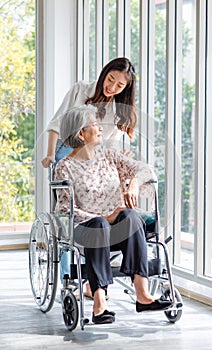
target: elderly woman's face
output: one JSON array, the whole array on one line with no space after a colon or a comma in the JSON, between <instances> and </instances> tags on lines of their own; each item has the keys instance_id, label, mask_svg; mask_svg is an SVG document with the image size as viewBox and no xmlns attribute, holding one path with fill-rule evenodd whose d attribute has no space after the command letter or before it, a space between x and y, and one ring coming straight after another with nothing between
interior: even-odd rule
<instances>
[{"instance_id":1,"label":"elderly woman's face","mask_svg":"<svg viewBox=\"0 0 212 350\"><path fill-rule=\"evenodd\" d=\"M94 118L92 118L86 127L84 127L81 131L81 133L83 137L84 144L86 145L88 144L97 145L102 143L102 130L103 130L102 126L98 124L97 120Z\"/></svg>"}]
</instances>

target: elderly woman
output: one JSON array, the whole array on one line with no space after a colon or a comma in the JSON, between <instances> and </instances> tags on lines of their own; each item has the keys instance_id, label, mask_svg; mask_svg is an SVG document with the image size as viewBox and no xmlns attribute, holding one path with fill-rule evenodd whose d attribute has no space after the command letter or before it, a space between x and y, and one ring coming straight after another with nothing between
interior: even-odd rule
<instances>
[{"instance_id":1,"label":"elderly woman","mask_svg":"<svg viewBox=\"0 0 212 350\"><path fill-rule=\"evenodd\" d=\"M92 319L95 324L111 323L115 321L115 313L106 309L105 297L108 285L113 283L112 273L110 265L110 250L121 250L123 255L120 271L131 277L135 287L137 298L135 311L156 310L166 309L172 303L168 300L156 299L148 293L148 271L147 248L143 224L140 216L135 209L136 203L135 197L131 196L130 183L126 190L125 184L127 178L132 182L136 178L140 186L154 178L154 174L149 166L141 162L133 160L114 150L102 150L99 146L102 142L102 128L96 121L96 109L91 106L81 106L69 110L63 115L60 131L61 137L66 144L73 148L72 152L58 163L55 173L56 179L69 179L74 189L74 217L78 225L75 230L75 236L76 242L84 246L87 274L94 300ZM56 211L69 213L70 201L69 190L64 189L57 192L57 202Z\"/></svg>"}]
</instances>

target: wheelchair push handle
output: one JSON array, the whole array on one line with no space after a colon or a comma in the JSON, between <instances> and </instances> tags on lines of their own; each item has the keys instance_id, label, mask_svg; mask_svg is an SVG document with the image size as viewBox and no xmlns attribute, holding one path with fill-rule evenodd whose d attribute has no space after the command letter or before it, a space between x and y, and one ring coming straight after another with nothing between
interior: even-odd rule
<instances>
[{"instance_id":1,"label":"wheelchair push handle","mask_svg":"<svg viewBox=\"0 0 212 350\"><path fill-rule=\"evenodd\" d=\"M54 180L54 175L55 163L51 163L49 167L49 180L50 178L49 184L52 190L55 189L70 188L71 186L71 184L69 180Z\"/></svg>"}]
</instances>

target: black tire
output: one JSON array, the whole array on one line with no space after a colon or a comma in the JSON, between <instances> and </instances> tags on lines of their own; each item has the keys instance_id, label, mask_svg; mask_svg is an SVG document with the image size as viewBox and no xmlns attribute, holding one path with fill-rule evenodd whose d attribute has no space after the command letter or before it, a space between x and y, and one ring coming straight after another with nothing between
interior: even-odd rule
<instances>
[{"instance_id":1,"label":"black tire","mask_svg":"<svg viewBox=\"0 0 212 350\"><path fill-rule=\"evenodd\" d=\"M71 331L75 329L78 323L79 313L77 301L75 297L71 291L67 291L69 292L62 293L62 306L63 316L64 322L68 330Z\"/></svg>"},{"instance_id":2,"label":"black tire","mask_svg":"<svg viewBox=\"0 0 212 350\"><path fill-rule=\"evenodd\" d=\"M182 309L175 309L177 310L164 311L165 314L167 318L171 323L175 323L176 322L181 318L182 314ZM174 287L174 292L177 303L179 303L183 304L181 295L179 291L175 288ZM173 300L171 298L171 295L170 288L166 288L163 294L165 298L165 299L169 300Z\"/></svg>"},{"instance_id":3,"label":"black tire","mask_svg":"<svg viewBox=\"0 0 212 350\"><path fill-rule=\"evenodd\" d=\"M58 271L58 258L57 239L55 235L55 228L51 216L47 213L40 213L33 223L30 234L29 247L29 270L31 286L32 291L35 301L42 312L46 312L50 311L54 303L55 298L57 289Z\"/></svg>"}]
</instances>

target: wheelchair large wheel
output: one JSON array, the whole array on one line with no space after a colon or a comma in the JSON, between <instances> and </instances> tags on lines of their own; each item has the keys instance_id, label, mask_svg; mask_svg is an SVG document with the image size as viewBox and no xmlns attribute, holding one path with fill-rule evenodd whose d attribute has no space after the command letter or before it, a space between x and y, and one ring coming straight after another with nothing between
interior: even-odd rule
<instances>
[{"instance_id":1,"label":"wheelchair large wheel","mask_svg":"<svg viewBox=\"0 0 212 350\"><path fill-rule=\"evenodd\" d=\"M36 302L41 311L46 312L50 311L54 303L55 298L57 289L58 271L58 258L57 239L55 235L55 228L51 216L47 213L40 213L34 222L30 233L29 250L29 270L31 286L33 295Z\"/></svg>"},{"instance_id":2,"label":"wheelchair large wheel","mask_svg":"<svg viewBox=\"0 0 212 350\"><path fill-rule=\"evenodd\" d=\"M66 291L64 292L65 293L61 292L62 306L63 316L64 322L68 330L71 331L75 329L78 323L79 313L78 306L76 298L72 292L70 291Z\"/></svg>"},{"instance_id":3,"label":"wheelchair large wheel","mask_svg":"<svg viewBox=\"0 0 212 350\"><path fill-rule=\"evenodd\" d=\"M181 318L182 314L182 309L180 308L175 310L170 310L164 311L165 314L167 318L171 323L175 323L176 322ZM175 288L174 291L175 296L177 303L177 304L181 305L183 304L181 295L179 291ZM168 288L164 291L164 295L165 299L170 300L171 300L171 295L170 288Z\"/></svg>"}]
</instances>

